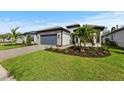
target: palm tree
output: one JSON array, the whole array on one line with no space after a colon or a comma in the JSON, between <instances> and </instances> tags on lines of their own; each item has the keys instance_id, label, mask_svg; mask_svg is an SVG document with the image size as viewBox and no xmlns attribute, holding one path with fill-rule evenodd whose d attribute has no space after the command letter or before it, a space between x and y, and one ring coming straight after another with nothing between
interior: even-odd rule
<instances>
[{"instance_id":1,"label":"palm tree","mask_svg":"<svg viewBox=\"0 0 124 93\"><path fill-rule=\"evenodd\" d=\"M86 32L84 26L81 27L80 26L77 30L76 28L74 35L77 36L80 40L80 46L81 48L81 43L84 43L84 48L85 46L87 37Z\"/></svg>"},{"instance_id":2,"label":"palm tree","mask_svg":"<svg viewBox=\"0 0 124 93\"><path fill-rule=\"evenodd\" d=\"M83 26L78 28L77 30L76 28L75 35L77 35L80 39L80 47L82 42L84 43L84 48L86 44L86 41L90 41L93 47L95 45L94 42L93 38L95 37L95 39L97 35L98 36L100 34L98 30L99 29L94 29L92 26L88 25L83 25Z\"/></svg>"},{"instance_id":3,"label":"palm tree","mask_svg":"<svg viewBox=\"0 0 124 93\"><path fill-rule=\"evenodd\" d=\"M94 29L93 27L89 27L89 30L87 31L88 35L88 39L91 43L93 47L95 45L94 40L94 38L98 38L96 37L100 35L98 34L100 34L98 29Z\"/></svg>"},{"instance_id":4,"label":"palm tree","mask_svg":"<svg viewBox=\"0 0 124 93\"><path fill-rule=\"evenodd\" d=\"M12 40L14 44L15 44L20 34L20 33L16 31L20 28L18 27L15 28L12 28L11 30L12 36Z\"/></svg>"}]
</instances>

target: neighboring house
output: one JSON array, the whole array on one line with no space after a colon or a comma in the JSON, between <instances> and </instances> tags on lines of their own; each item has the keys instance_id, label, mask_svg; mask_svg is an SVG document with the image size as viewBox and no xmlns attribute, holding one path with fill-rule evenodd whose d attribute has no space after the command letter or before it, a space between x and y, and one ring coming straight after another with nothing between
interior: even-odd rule
<instances>
[{"instance_id":1,"label":"neighboring house","mask_svg":"<svg viewBox=\"0 0 124 93\"><path fill-rule=\"evenodd\" d=\"M0 42L11 43L12 42L12 38L5 38L4 41L1 37Z\"/></svg>"},{"instance_id":2,"label":"neighboring house","mask_svg":"<svg viewBox=\"0 0 124 93\"><path fill-rule=\"evenodd\" d=\"M74 36L72 38L71 34L74 33L75 30L79 27L81 26L78 24L72 24L74 25L69 25L64 28L65 27L62 27L58 26L49 28L36 31L28 32L21 35L19 40L17 40L19 44L20 43L24 40L26 41L27 35L30 34L31 34L33 39L32 38L32 43L36 44L51 45L55 45L62 46L74 44L79 44L80 40L78 37ZM98 38L94 38L95 45L96 44L102 45L101 44L101 31L103 31L105 27L103 26L95 26L91 25L96 29L99 29L99 34L100 32L99 36L96 37Z\"/></svg>"},{"instance_id":3,"label":"neighboring house","mask_svg":"<svg viewBox=\"0 0 124 93\"><path fill-rule=\"evenodd\" d=\"M115 30L114 31L109 33L102 36L102 43L105 43L106 38L107 38L111 41L115 42L119 47L124 47L124 27L120 27L122 28L119 28Z\"/></svg>"},{"instance_id":4,"label":"neighboring house","mask_svg":"<svg viewBox=\"0 0 124 93\"><path fill-rule=\"evenodd\" d=\"M21 34L17 40L17 44L18 43L26 42L28 34L29 35L31 35L32 40L31 38L32 42L32 44L37 44L37 39L36 32L35 31L31 31L29 32L28 32Z\"/></svg>"},{"instance_id":5,"label":"neighboring house","mask_svg":"<svg viewBox=\"0 0 124 93\"><path fill-rule=\"evenodd\" d=\"M5 37L4 42L8 43L12 42L12 38L6 38Z\"/></svg>"}]
</instances>

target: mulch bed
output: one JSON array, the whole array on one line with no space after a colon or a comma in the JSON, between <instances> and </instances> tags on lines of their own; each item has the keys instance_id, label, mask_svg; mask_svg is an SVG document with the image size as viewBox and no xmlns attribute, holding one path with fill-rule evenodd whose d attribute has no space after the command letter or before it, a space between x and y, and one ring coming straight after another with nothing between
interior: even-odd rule
<instances>
[{"instance_id":1,"label":"mulch bed","mask_svg":"<svg viewBox=\"0 0 124 93\"><path fill-rule=\"evenodd\" d=\"M109 56L112 54L108 51L110 50L107 50L102 47L87 47L85 48L77 46L73 46L65 49L58 49L50 48L46 49L46 50L54 52L61 53L65 54L78 56L85 57L102 57Z\"/></svg>"}]
</instances>

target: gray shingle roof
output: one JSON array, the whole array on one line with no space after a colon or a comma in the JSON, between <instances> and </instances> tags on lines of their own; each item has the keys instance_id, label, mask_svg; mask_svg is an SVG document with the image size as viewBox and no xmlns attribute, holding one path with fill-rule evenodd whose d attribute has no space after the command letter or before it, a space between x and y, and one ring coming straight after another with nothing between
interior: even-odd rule
<instances>
[{"instance_id":1,"label":"gray shingle roof","mask_svg":"<svg viewBox=\"0 0 124 93\"><path fill-rule=\"evenodd\" d=\"M60 26L54 26L56 27L51 27L44 29L36 31L37 33L41 32L50 31L59 30L63 30L69 32L70 32L70 31Z\"/></svg>"},{"instance_id":2,"label":"gray shingle roof","mask_svg":"<svg viewBox=\"0 0 124 93\"><path fill-rule=\"evenodd\" d=\"M106 34L101 37L103 37L111 34L114 33L121 31L123 31L124 29L124 27L120 27L122 28L117 29L114 31Z\"/></svg>"}]
</instances>

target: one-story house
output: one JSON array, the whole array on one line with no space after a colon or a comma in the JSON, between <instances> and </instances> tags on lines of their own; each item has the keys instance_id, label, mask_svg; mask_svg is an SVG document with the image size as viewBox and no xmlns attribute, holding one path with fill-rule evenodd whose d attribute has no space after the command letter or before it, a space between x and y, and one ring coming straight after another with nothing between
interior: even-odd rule
<instances>
[{"instance_id":1,"label":"one-story house","mask_svg":"<svg viewBox=\"0 0 124 93\"><path fill-rule=\"evenodd\" d=\"M36 42L37 38L37 36L35 35L37 35L35 31L29 31L31 32L26 32L22 34L21 33L18 39L17 38L17 43L19 43L26 42L28 34L29 35L31 35L31 36L32 40L31 38L32 44L37 44L37 40Z\"/></svg>"},{"instance_id":2,"label":"one-story house","mask_svg":"<svg viewBox=\"0 0 124 93\"><path fill-rule=\"evenodd\" d=\"M13 42L12 41L12 38L8 38L10 37L4 39L4 41L1 37L0 39L0 42L9 43Z\"/></svg>"},{"instance_id":3,"label":"one-story house","mask_svg":"<svg viewBox=\"0 0 124 93\"><path fill-rule=\"evenodd\" d=\"M29 32L25 33L20 36L22 38L19 40L16 40L19 42L20 41L21 44L22 40L26 40L28 34L30 34L31 35L33 39L32 38L32 43L36 44L51 45L63 46L68 45L75 44L79 44L80 40L78 37L74 36L72 38L71 34L74 33L75 29L76 29L81 26L79 25L81 24L72 24L74 25L69 25L65 27L58 26L54 27L51 27L49 28L36 31ZM95 29L99 29L99 33L100 33L98 37L96 38L94 38L94 42L97 44L98 42L101 46L101 31L103 31L105 27L104 26L100 26L92 25Z\"/></svg>"},{"instance_id":4,"label":"one-story house","mask_svg":"<svg viewBox=\"0 0 124 93\"><path fill-rule=\"evenodd\" d=\"M119 28L113 31L102 36L102 43L105 43L105 40L108 39L111 41L115 42L117 46L118 45L120 47L124 47L124 27L120 27L122 28Z\"/></svg>"}]
</instances>

